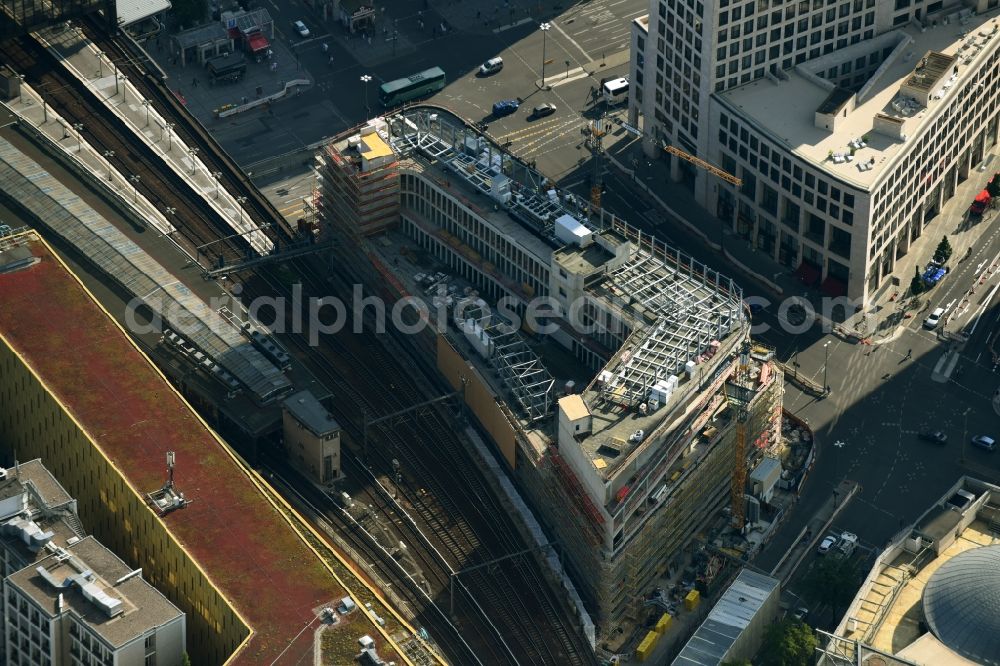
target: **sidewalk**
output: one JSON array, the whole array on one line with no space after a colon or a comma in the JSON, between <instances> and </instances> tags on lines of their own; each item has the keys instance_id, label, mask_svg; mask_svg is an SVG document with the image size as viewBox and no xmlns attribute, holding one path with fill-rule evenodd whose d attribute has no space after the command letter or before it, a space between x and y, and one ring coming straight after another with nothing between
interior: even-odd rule
<instances>
[{"instance_id":1,"label":"sidewalk","mask_svg":"<svg viewBox=\"0 0 1000 666\"><path fill-rule=\"evenodd\" d=\"M846 479L841 482L819 510L812 517L795 540L793 544L774 567L770 575L781 580L783 585L787 584L807 555L824 536L836 517L846 506L861 487L855 482Z\"/></svg>"},{"instance_id":2,"label":"sidewalk","mask_svg":"<svg viewBox=\"0 0 1000 666\"><path fill-rule=\"evenodd\" d=\"M822 295L818 290L807 287L794 275L793 268L782 265L763 255L727 228L723 238L723 224L713 213L701 207L687 188L671 180L668 159L649 159L642 151L641 140L633 134L626 133L622 139L609 141L605 148L608 161L633 180L659 208L667 213L664 220L669 227L667 234L694 235L704 245L716 252L723 251L726 258L737 270L777 297L802 296L817 306ZM875 333L876 312L890 313L901 308L901 298L906 292L915 267L926 265L943 236L947 235L956 257L963 256L967 249L975 244L986 224L968 224L965 213L975 194L981 190L991 170L996 155L988 155L982 163L990 167L984 171L974 170L966 181L958 186L955 193L920 238L912 243L907 255L896 261L893 274L901 281L898 287L888 286L888 278L866 312L857 312L835 323L864 337ZM901 312L887 327L880 327L879 341L896 336L898 327L904 322Z\"/></svg>"}]
</instances>

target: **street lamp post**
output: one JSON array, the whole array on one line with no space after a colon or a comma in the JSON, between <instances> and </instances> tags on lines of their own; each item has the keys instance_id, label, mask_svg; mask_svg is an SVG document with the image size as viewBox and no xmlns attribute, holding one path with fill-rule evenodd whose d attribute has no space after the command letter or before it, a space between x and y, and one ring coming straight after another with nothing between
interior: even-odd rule
<instances>
[{"instance_id":1,"label":"street lamp post","mask_svg":"<svg viewBox=\"0 0 1000 666\"><path fill-rule=\"evenodd\" d=\"M195 175L196 165L196 158L199 152L199 148L193 147L188 149L188 153L191 158L191 175Z\"/></svg>"},{"instance_id":2,"label":"street lamp post","mask_svg":"<svg viewBox=\"0 0 1000 666\"><path fill-rule=\"evenodd\" d=\"M824 345L825 358L824 359L824 394L829 393L828 376L828 367L829 351L829 347L832 341L828 340Z\"/></svg>"},{"instance_id":3,"label":"street lamp post","mask_svg":"<svg viewBox=\"0 0 1000 666\"><path fill-rule=\"evenodd\" d=\"M368 84L372 79L371 75L365 74L360 77L361 82L364 84L364 91L365 109L366 113L365 120L369 119L371 114L368 99Z\"/></svg>"},{"instance_id":4,"label":"street lamp post","mask_svg":"<svg viewBox=\"0 0 1000 666\"><path fill-rule=\"evenodd\" d=\"M111 160L115 155L115 151L111 150L105 150L103 154L108 164L108 178L109 182L112 181L112 169Z\"/></svg>"},{"instance_id":5,"label":"street lamp post","mask_svg":"<svg viewBox=\"0 0 1000 666\"><path fill-rule=\"evenodd\" d=\"M122 83L121 87L121 91L123 99L123 103L127 101L127 87L124 85L128 78L123 75L116 74L116 95L119 81Z\"/></svg>"},{"instance_id":6,"label":"street lamp post","mask_svg":"<svg viewBox=\"0 0 1000 666\"><path fill-rule=\"evenodd\" d=\"M241 226L243 222L243 204L247 201L247 197L243 196L239 196L235 198L239 206L239 222Z\"/></svg>"},{"instance_id":7,"label":"street lamp post","mask_svg":"<svg viewBox=\"0 0 1000 666\"><path fill-rule=\"evenodd\" d=\"M142 100L142 104L145 108L145 126L148 127L149 123L149 108L151 105L151 101L147 99Z\"/></svg>"},{"instance_id":8,"label":"street lamp post","mask_svg":"<svg viewBox=\"0 0 1000 666\"><path fill-rule=\"evenodd\" d=\"M134 203L137 203L137 186L141 179L141 176L137 174L134 174L129 177L130 182L132 183L133 187L134 198L133 199Z\"/></svg>"},{"instance_id":9,"label":"street lamp post","mask_svg":"<svg viewBox=\"0 0 1000 666\"><path fill-rule=\"evenodd\" d=\"M543 34L543 52L542 57L541 80L541 88L546 89L545 75L546 57L546 36L551 27L551 24L547 22L542 22L539 27Z\"/></svg>"},{"instance_id":10,"label":"street lamp post","mask_svg":"<svg viewBox=\"0 0 1000 666\"><path fill-rule=\"evenodd\" d=\"M172 122L166 122L164 126L167 135L168 143L168 152L172 150L172 131L176 124Z\"/></svg>"},{"instance_id":11,"label":"street lamp post","mask_svg":"<svg viewBox=\"0 0 1000 666\"><path fill-rule=\"evenodd\" d=\"M74 123L73 128L77 131L78 143L78 153L82 151L82 138L81 133L84 126L82 123Z\"/></svg>"},{"instance_id":12,"label":"street lamp post","mask_svg":"<svg viewBox=\"0 0 1000 666\"><path fill-rule=\"evenodd\" d=\"M212 174L216 181L215 196L216 200L219 197L220 181L223 172L215 171Z\"/></svg>"}]
</instances>

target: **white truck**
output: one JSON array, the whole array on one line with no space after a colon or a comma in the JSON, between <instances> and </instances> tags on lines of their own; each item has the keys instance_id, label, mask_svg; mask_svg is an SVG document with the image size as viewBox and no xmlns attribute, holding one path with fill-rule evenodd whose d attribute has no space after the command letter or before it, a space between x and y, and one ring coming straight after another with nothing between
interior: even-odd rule
<instances>
[{"instance_id":1,"label":"white truck","mask_svg":"<svg viewBox=\"0 0 1000 666\"><path fill-rule=\"evenodd\" d=\"M856 549L858 542L858 536L849 532L843 532L840 537L835 548L838 556L845 558L850 557Z\"/></svg>"}]
</instances>

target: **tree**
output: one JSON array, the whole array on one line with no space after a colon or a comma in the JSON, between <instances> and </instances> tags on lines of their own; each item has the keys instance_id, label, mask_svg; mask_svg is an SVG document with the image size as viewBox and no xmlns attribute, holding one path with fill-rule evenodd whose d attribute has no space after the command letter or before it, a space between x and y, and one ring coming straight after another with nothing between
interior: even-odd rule
<instances>
[{"instance_id":1,"label":"tree","mask_svg":"<svg viewBox=\"0 0 1000 666\"><path fill-rule=\"evenodd\" d=\"M191 666L191 661L189 656L186 652L182 652L182 666Z\"/></svg>"},{"instance_id":2,"label":"tree","mask_svg":"<svg viewBox=\"0 0 1000 666\"><path fill-rule=\"evenodd\" d=\"M940 264L945 264L951 256L953 251L946 235L942 239L934 253L934 261Z\"/></svg>"},{"instance_id":3,"label":"tree","mask_svg":"<svg viewBox=\"0 0 1000 666\"><path fill-rule=\"evenodd\" d=\"M927 289L920 274L919 268L915 268L915 274L911 281L910 290L913 295L918 295Z\"/></svg>"},{"instance_id":4,"label":"tree","mask_svg":"<svg viewBox=\"0 0 1000 666\"><path fill-rule=\"evenodd\" d=\"M172 0L172 10L173 16L179 26L191 27L201 24L207 16L208 6L207 0Z\"/></svg>"},{"instance_id":5,"label":"tree","mask_svg":"<svg viewBox=\"0 0 1000 666\"><path fill-rule=\"evenodd\" d=\"M824 557L814 565L803 580L803 589L805 596L818 604L829 606L834 616L838 618L843 609L853 600L859 584L858 573L849 558L842 558L834 556Z\"/></svg>"},{"instance_id":6,"label":"tree","mask_svg":"<svg viewBox=\"0 0 1000 666\"><path fill-rule=\"evenodd\" d=\"M752 662L748 659L743 659L739 660L733 660L727 661L722 663L721 666L753 666Z\"/></svg>"},{"instance_id":7,"label":"tree","mask_svg":"<svg viewBox=\"0 0 1000 666\"><path fill-rule=\"evenodd\" d=\"M995 197L1000 196L1000 179L995 176L989 181L985 189L991 197Z\"/></svg>"},{"instance_id":8,"label":"tree","mask_svg":"<svg viewBox=\"0 0 1000 666\"><path fill-rule=\"evenodd\" d=\"M795 619L786 619L769 626L765 634L760 652L756 663L762 666L808 666L814 662L814 653L818 645L818 640L807 625Z\"/></svg>"}]
</instances>

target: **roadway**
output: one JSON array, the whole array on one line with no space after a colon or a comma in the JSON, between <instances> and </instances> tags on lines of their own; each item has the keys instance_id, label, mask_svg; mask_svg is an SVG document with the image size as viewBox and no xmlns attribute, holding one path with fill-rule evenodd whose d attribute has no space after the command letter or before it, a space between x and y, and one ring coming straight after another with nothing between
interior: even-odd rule
<instances>
[{"instance_id":1,"label":"roadway","mask_svg":"<svg viewBox=\"0 0 1000 666\"><path fill-rule=\"evenodd\" d=\"M268 64L249 63L248 77L238 85L193 85L193 77L203 77L201 68L162 63L178 86L183 81L183 95L224 148L244 167L312 145L362 121L365 117L380 111L377 98L379 84L434 66L442 66L452 84L433 99L476 121L485 118L495 100L522 97L526 107L545 101L555 102L562 113L533 128L560 136L552 142L534 141L531 154L541 154L570 145L581 136L579 114L574 109L585 109L590 86L596 82L584 70L626 71L631 20L649 11L643 0L601 0L565 7L557 0L492 3L481 0L459 3L452 0L425 0L422 4L398 0L382 3L371 36L349 35L338 23L322 20L305 5L268 1L268 9L275 23L274 49L280 68L274 76L257 73ZM238 103L243 95L252 100L263 80L264 95L276 91L280 82L303 77L315 83L290 99L273 104L269 110L249 112L220 121L212 118L210 111L226 103ZM500 54L507 65L497 76L478 80L474 75L482 61ZM523 111L501 124L507 132L526 129ZM291 22L302 18L312 33L305 40L291 31ZM551 90L539 91L535 85L540 79L544 52ZM546 20L552 27L545 35L537 27ZM365 85L361 75L369 75L374 79Z\"/></svg>"}]
</instances>

